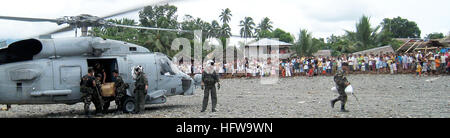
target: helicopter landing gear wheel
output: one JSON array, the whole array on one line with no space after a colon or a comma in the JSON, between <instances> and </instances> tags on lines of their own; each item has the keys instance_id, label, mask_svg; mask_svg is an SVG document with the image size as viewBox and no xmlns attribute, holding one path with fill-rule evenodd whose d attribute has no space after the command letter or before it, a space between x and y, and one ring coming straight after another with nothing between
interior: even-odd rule
<instances>
[{"instance_id":1,"label":"helicopter landing gear wheel","mask_svg":"<svg viewBox=\"0 0 450 138\"><path fill-rule=\"evenodd\" d=\"M123 104L123 112L126 113L133 113L135 111L136 107L136 103L135 99L131 97L127 97L127 98Z\"/></svg>"}]
</instances>

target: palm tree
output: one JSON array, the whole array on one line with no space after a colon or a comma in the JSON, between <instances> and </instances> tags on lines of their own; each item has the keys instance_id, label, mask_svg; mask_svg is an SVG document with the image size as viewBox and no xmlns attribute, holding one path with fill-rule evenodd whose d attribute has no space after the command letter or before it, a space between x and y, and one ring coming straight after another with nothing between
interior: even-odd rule
<instances>
[{"instance_id":1,"label":"palm tree","mask_svg":"<svg viewBox=\"0 0 450 138\"><path fill-rule=\"evenodd\" d=\"M350 39L351 40L355 42L355 47L357 47L361 50L362 50L379 46L381 45L381 43L380 39L383 38L382 35L382 33L378 33L378 31L380 28L380 26L374 27L376 28L371 28L370 21L369 17L368 17L364 15L363 16L357 24L356 22L356 30L355 32L349 31L346 30L347 34Z\"/></svg>"},{"instance_id":2,"label":"palm tree","mask_svg":"<svg viewBox=\"0 0 450 138\"><path fill-rule=\"evenodd\" d=\"M224 26L223 24L219 32L219 37L228 38L231 36L231 29L229 25L228 24L224 24Z\"/></svg>"},{"instance_id":3,"label":"palm tree","mask_svg":"<svg viewBox=\"0 0 450 138\"><path fill-rule=\"evenodd\" d=\"M273 22L267 17L265 17L258 26L258 28L262 30L266 30L273 31L273 25L272 27Z\"/></svg>"},{"instance_id":4,"label":"palm tree","mask_svg":"<svg viewBox=\"0 0 450 138\"><path fill-rule=\"evenodd\" d=\"M231 35L231 29L229 25L227 24L230 22L232 14L231 15L231 10L228 8L224 9L222 9L222 11L220 15L219 16L219 17L222 22L223 23L221 27L219 25L220 29L220 30L218 34L219 37L229 38Z\"/></svg>"},{"instance_id":5,"label":"palm tree","mask_svg":"<svg viewBox=\"0 0 450 138\"><path fill-rule=\"evenodd\" d=\"M255 30L256 33L258 38L270 37L269 36L271 31L273 31L273 25L272 27L273 22L267 17L265 17L258 25L258 26Z\"/></svg>"},{"instance_id":6,"label":"palm tree","mask_svg":"<svg viewBox=\"0 0 450 138\"><path fill-rule=\"evenodd\" d=\"M240 26L242 27L240 31L241 38L242 37L252 37L253 35L253 31L252 31L254 28L255 24L252 18L250 17L245 17L243 21L242 19L240 22Z\"/></svg>"},{"instance_id":7,"label":"palm tree","mask_svg":"<svg viewBox=\"0 0 450 138\"><path fill-rule=\"evenodd\" d=\"M218 37L219 35L219 34L221 27L218 22L217 20L213 20L211 23L211 25L208 32L208 37L210 38L214 37Z\"/></svg>"},{"instance_id":8,"label":"palm tree","mask_svg":"<svg viewBox=\"0 0 450 138\"><path fill-rule=\"evenodd\" d=\"M295 43L291 49L296 52L297 56L312 56L313 53L317 52L319 48L317 42L316 44L313 40L312 42L312 34L307 31L308 30L302 29L300 32L297 43Z\"/></svg>"},{"instance_id":9,"label":"palm tree","mask_svg":"<svg viewBox=\"0 0 450 138\"><path fill-rule=\"evenodd\" d=\"M222 11L220 15L219 16L221 20L223 23L224 24L228 24L228 23L231 19L232 13L231 15L231 10L228 8L224 9L222 9Z\"/></svg>"}]
</instances>

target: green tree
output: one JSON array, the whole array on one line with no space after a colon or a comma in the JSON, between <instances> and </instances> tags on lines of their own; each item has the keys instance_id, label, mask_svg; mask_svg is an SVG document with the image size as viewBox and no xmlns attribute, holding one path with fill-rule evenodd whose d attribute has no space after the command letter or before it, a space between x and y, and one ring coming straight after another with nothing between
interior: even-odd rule
<instances>
[{"instance_id":1,"label":"green tree","mask_svg":"<svg viewBox=\"0 0 450 138\"><path fill-rule=\"evenodd\" d=\"M258 26L258 29L263 30L267 30L272 31L273 25L272 27L273 22L267 17L265 17Z\"/></svg>"},{"instance_id":2,"label":"green tree","mask_svg":"<svg viewBox=\"0 0 450 138\"><path fill-rule=\"evenodd\" d=\"M280 42L281 41L288 43L293 43L294 39L292 35L290 33L286 32L283 30L279 28L275 29L272 33L272 37L274 38L278 38Z\"/></svg>"},{"instance_id":3,"label":"green tree","mask_svg":"<svg viewBox=\"0 0 450 138\"><path fill-rule=\"evenodd\" d=\"M387 18L383 19L383 21L381 24L383 28L382 30L384 30L391 33L391 36L389 37L398 38L420 38L421 31L418 26L414 21L410 21L406 19L404 19L400 17L398 17L391 19Z\"/></svg>"},{"instance_id":4,"label":"green tree","mask_svg":"<svg viewBox=\"0 0 450 138\"><path fill-rule=\"evenodd\" d=\"M221 27L218 22L217 20L213 20L211 23L211 25L209 29L208 30L208 38L210 38L215 37L215 38L219 37L219 34Z\"/></svg>"},{"instance_id":5,"label":"green tree","mask_svg":"<svg viewBox=\"0 0 450 138\"><path fill-rule=\"evenodd\" d=\"M229 25L227 24L223 24L225 25L222 25L221 29L220 27L219 36L221 38L228 38L232 35L231 33L231 29Z\"/></svg>"},{"instance_id":6,"label":"green tree","mask_svg":"<svg viewBox=\"0 0 450 138\"><path fill-rule=\"evenodd\" d=\"M363 50L376 47L383 45L379 39L383 37L378 33L380 26L378 26L374 28L371 27L369 17L365 16L363 16L357 24L356 22L356 30L355 32L349 31L345 31L347 32L347 36L349 37L351 41L355 42L355 48L356 46L359 50Z\"/></svg>"},{"instance_id":7,"label":"green tree","mask_svg":"<svg viewBox=\"0 0 450 138\"><path fill-rule=\"evenodd\" d=\"M208 37L213 37L211 36L210 36L209 32L211 28L211 24L199 18L195 18L190 15L185 15L182 22L180 24L182 30L191 30L189 31L201 30L202 32L202 43L205 42ZM190 42L191 46L191 57L194 57L194 44L195 46L194 39L194 33L181 33L181 35L179 35L183 38L187 38ZM205 50L204 52L209 52Z\"/></svg>"},{"instance_id":8,"label":"green tree","mask_svg":"<svg viewBox=\"0 0 450 138\"><path fill-rule=\"evenodd\" d=\"M428 34L426 38L427 39L440 39L444 38L444 34L443 33L433 32L435 33Z\"/></svg>"},{"instance_id":9,"label":"green tree","mask_svg":"<svg viewBox=\"0 0 450 138\"><path fill-rule=\"evenodd\" d=\"M222 11L220 15L219 16L219 17L221 20L223 24L224 26L224 24L228 24L230 22L232 14L231 15L231 10L228 8L224 9L222 9Z\"/></svg>"},{"instance_id":10,"label":"green tree","mask_svg":"<svg viewBox=\"0 0 450 138\"><path fill-rule=\"evenodd\" d=\"M273 26L272 27L273 22L267 17L265 17L258 25L258 26L255 30L258 39L263 38L267 38L272 37L271 34Z\"/></svg>"},{"instance_id":11,"label":"green tree","mask_svg":"<svg viewBox=\"0 0 450 138\"><path fill-rule=\"evenodd\" d=\"M118 27L94 27L89 31L91 35L107 39L111 39L123 41L133 43L139 43L138 38L138 31L137 29ZM128 25L137 25L137 21L136 23L135 20L124 18L119 20L115 19L110 19L106 21L117 24Z\"/></svg>"},{"instance_id":12,"label":"green tree","mask_svg":"<svg viewBox=\"0 0 450 138\"><path fill-rule=\"evenodd\" d=\"M185 15L184 19L183 20L180 24L181 28L181 30L188 30L190 31L201 30L203 34L203 36L202 34L203 40L208 37L209 34L208 34L210 27L211 29L211 24L199 18L195 18L190 15ZM194 34L192 33L181 33L181 37L186 38L190 40L193 40L194 38Z\"/></svg>"},{"instance_id":13,"label":"green tree","mask_svg":"<svg viewBox=\"0 0 450 138\"><path fill-rule=\"evenodd\" d=\"M262 38L273 38L273 35L271 31L267 30L257 30L257 35L256 36L258 40Z\"/></svg>"},{"instance_id":14,"label":"green tree","mask_svg":"<svg viewBox=\"0 0 450 138\"><path fill-rule=\"evenodd\" d=\"M324 38L313 38L312 40L315 45L316 43L316 47L317 46L319 50L326 50L330 48L326 46L328 45L326 44Z\"/></svg>"},{"instance_id":15,"label":"green tree","mask_svg":"<svg viewBox=\"0 0 450 138\"><path fill-rule=\"evenodd\" d=\"M217 34L219 38L220 37L229 38L231 35L231 27L227 24L231 21L232 13L231 15L231 10L228 8L224 9L222 9L222 11L220 15L219 16L219 17L223 24L221 24L223 25L218 27L221 29L219 29Z\"/></svg>"},{"instance_id":16,"label":"green tree","mask_svg":"<svg viewBox=\"0 0 450 138\"><path fill-rule=\"evenodd\" d=\"M351 41L348 36L335 36L334 34L327 38L327 46L328 44L333 52L332 53L333 56L337 56L346 53L352 53L356 51L356 49L354 44L355 43Z\"/></svg>"},{"instance_id":17,"label":"green tree","mask_svg":"<svg viewBox=\"0 0 450 138\"><path fill-rule=\"evenodd\" d=\"M240 33L241 37L247 38L248 37L252 37L253 35L253 31L255 27L255 24L252 18L250 17L245 17L243 21L242 19L240 22L240 25L239 25L241 28Z\"/></svg>"},{"instance_id":18,"label":"green tree","mask_svg":"<svg viewBox=\"0 0 450 138\"><path fill-rule=\"evenodd\" d=\"M319 50L318 43L317 44L314 40L313 42L312 34L310 33L306 30L302 29L300 32L298 39L298 40L291 48L291 50L295 51L295 53L299 56L313 56L311 55Z\"/></svg>"},{"instance_id":19,"label":"green tree","mask_svg":"<svg viewBox=\"0 0 450 138\"><path fill-rule=\"evenodd\" d=\"M142 26L149 27L164 28L175 29L179 29L179 24L177 20L177 16L176 14L177 10L176 6L166 4L161 6L148 6L139 12L139 16L140 20ZM171 57L178 51L171 51L171 44L174 39L177 38L177 32L164 31L146 30L141 30L140 40L143 45L150 50L154 52L160 52L166 54Z\"/></svg>"}]
</instances>

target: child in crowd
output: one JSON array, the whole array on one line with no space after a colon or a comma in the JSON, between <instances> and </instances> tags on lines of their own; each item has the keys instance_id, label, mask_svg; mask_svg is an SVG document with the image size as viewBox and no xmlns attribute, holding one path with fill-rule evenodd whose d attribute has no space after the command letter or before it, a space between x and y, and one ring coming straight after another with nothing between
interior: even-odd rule
<instances>
[{"instance_id":1,"label":"child in crowd","mask_svg":"<svg viewBox=\"0 0 450 138\"><path fill-rule=\"evenodd\" d=\"M427 60L424 60L424 62L420 64L422 64L422 71L424 75L427 75L428 64Z\"/></svg>"},{"instance_id":2,"label":"child in crowd","mask_svg":"<svg viewBox=\"0 0 450 138\"><path fill-rule=\"evenodd\" d=\"M416 72L416 76L419 76L420 77L422 72L422 68L421 64L422 64L424 63L419 63L418 65L417 63Z\"/></svg>"}]
</instances>

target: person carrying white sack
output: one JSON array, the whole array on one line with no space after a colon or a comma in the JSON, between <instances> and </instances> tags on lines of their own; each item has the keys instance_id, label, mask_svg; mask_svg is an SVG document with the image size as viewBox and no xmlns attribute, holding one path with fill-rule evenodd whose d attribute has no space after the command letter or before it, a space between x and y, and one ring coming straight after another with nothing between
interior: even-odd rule
<instances>
[{"instance_id":1,"label":"person carrying white sack","mask_svg":"<svg viewBox=\"0 0 450 138\"><path fill-rule=\"evenodd\" d=\"M340 96L335 99L331 100L331 107L334 108L334 106L337 101L341 101L341 112L347 112L349 111L345 109L345 105L347 100L347 95L345 91L346 87L350 85L350 84L345 76L343 71L338 71L334 77L334 82L336 83L336 87L339 94L339 95Z\"/></svg>"}]
</instances>

